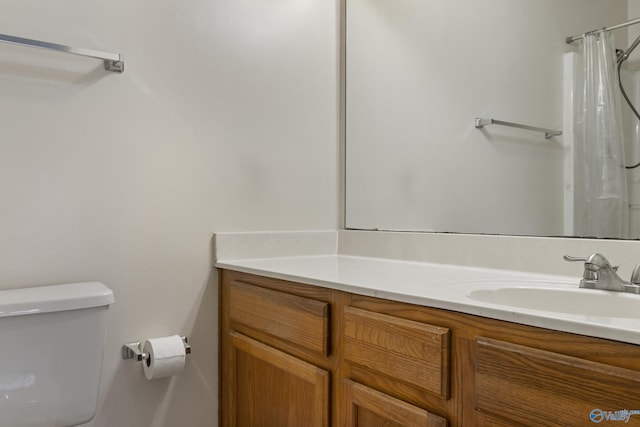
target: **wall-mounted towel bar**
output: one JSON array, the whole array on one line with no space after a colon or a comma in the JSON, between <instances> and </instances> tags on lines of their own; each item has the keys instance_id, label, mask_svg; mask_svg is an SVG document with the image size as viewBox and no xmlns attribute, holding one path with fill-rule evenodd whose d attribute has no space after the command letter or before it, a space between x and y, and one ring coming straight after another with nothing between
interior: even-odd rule
<instances>
[{"instance_id":1,"label":"wall-mounted towel bar","mask_svg":"<svg viewBox=\"0 0 640 427\"><path fill-rule=\"evenodd\" d=\"M562 135L562 131L558 131L537 127L515 123L497 120L491 118L487 119L481 118L475 118L475 128L482 128L485 126L494 124L529 130L538 132L542 132L545 134L545 138L549 139L553 137Z\"/></svg>"},{"instance_id":2,"label":"wall-mounted towel bar","mask_svg":"<svg viewBox=\"0 0 640 427\"><path fill-rule=\"evenodd\" d=\"M53 43L30 39L13 36L4 34L0 34L0 42L9 43L29 47L52 50L77 55L95 58L103 61L105 70L122 73L124 70L124 60L122 55L81 48L77 48Z\"/></svg>"}]
</instances>

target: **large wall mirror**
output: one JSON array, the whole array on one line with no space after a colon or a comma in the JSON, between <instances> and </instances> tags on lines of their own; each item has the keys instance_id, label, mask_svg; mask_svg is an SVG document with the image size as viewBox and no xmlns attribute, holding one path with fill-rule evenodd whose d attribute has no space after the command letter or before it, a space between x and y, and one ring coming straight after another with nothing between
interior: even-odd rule
<instances>
[{"instance_id":1,"label":"large wall mirror","mask_svg":"<svg viewBox=\"0 0 640 427\"><path fill-rule=\"evenodd\" d=\"M567 163L567 53L579 51L581 43L566 44L566 37L617 24L640 16L640 0L346 0L346 229L401 230L541 236L592 236L573 227L571 165ZM598 237L640 238L640 169L628 170L629 234ZM497 125L475 128L475 118L488 118L563 131L564 135L545 139L545 133ZM615 47L625 50L640 32L640 23L614 31ZM628 133L624 150L629 164L640 162L640 140L632 142ZM640 69L640 47L624 66L625 70ZM625 126L638 128L638 122L622 104ZM629 82L629 94L640 101L640 84Z\"/></svg>"}]
</instances>

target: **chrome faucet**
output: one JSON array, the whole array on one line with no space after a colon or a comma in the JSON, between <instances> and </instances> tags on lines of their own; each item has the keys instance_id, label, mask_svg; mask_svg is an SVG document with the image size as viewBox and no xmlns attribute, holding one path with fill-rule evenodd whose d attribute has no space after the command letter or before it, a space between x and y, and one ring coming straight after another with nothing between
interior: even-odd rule
<instances>
[{"instance_id":1,"label":"chrome faucet","mask_svg":"<svg viewBox=\"0 0 640 427\"><path fill-rule=\"evenodd\" d=\"M580 282L580 288L596 289L619 292L626 292L640 294L640 264L637 265L633 271L630 283L619 277L617 273L618 266L612 266L604 256L598 253L595 253L585 258L581 257L563 256L564 260L573 262L584 261L584 271L582 280Z\"/></svg>"}]
</instances>

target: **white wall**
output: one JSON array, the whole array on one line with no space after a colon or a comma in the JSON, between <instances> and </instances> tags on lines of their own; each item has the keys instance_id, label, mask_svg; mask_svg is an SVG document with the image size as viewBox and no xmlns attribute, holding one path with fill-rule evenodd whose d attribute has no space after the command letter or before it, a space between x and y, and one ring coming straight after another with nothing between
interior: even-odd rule
<instances>
[{"instance_id":1,"label":"white wall","mask_svg":"<svg viewBox=\"0 0 640 427\"><path fill-rule=\"evenodd\" d=\"M98 61L0 44L0 289L89 280L101 281L114 290L117 299L110 311L99 410L90 427L209 426L216 425L217 377L217 280L211 266L212 231L279 229L332 229L338 224L338 62L338 8L334 0L198 0L187 2L136 0L63 0L52 2L29 0L0 0L0 26L2 33L125 54L126 68L124 75L105 72ZM194 346L185 374L172 380L145 381L140 365L120 359L120 346L125 342L176 333L187 334Z\"/></svg>"},{"instance_id":2,"label":"white wall","mask_svg":"<svg viewBox=\"0 0 640 427\"><path fill-rule=\"evenodd\" d=\"M491 118L559 130L563 129L563 53L572 48L565 44L565 37L627 20L627 1L577 0L484 0L480 1L460 0L423 1L347 0L347 16L346 223L346 227L530 235L563 235L563 159L562 138L544 139L543 134L495 126L477 130L473 125L475 117ZM623 31L619 45L626 46L626 35Z\"/></svg>"},{"instance_id":3,"label":"white wall","mask_svg":"<svg viewBox=\"0 0 640 427\"><path fill-rule=\"evenodd\" d=\"M628 19L635 19L640 17L640 1L636 0L628 0ZM628 40L627 47L631 44L640 33L640 29L637 24L628 27ZM634 55L630 56L628 61L638 64L638 52Z\"/></svg>"}]
</instances>

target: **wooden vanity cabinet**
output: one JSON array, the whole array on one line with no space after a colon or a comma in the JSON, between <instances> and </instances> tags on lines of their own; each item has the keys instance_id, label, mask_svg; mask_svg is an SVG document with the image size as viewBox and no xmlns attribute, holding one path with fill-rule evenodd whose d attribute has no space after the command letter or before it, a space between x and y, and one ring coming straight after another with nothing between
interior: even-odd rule
<instances>
[{"instance_id":1,"label":"wooden vanity cabinet","mask_svg":"<svg viewBox=\"0 0 640 427\"><path fill-rule=\"evenodd\" d=\"M614 423L615 417L630 416L626 425L640 426L640 346L527 326L444 310L373 298L230 271L221 271L221 388L220 397L222 426L254 427L342 426L346 427L537 426L573 426Z\"/></svg>"}]
</instances>

